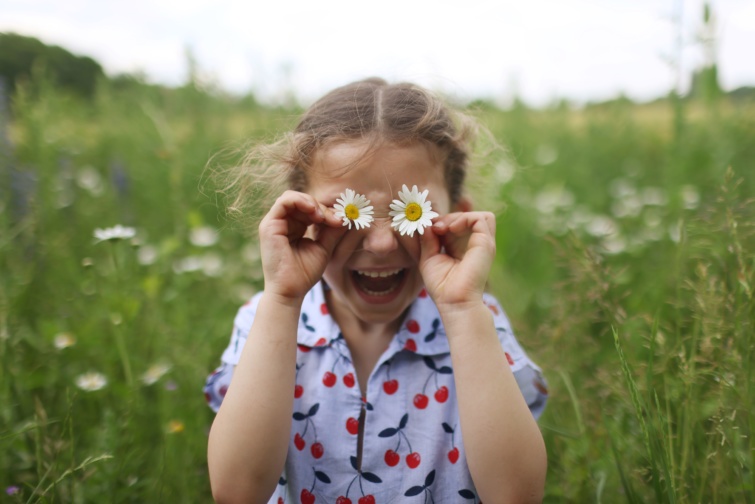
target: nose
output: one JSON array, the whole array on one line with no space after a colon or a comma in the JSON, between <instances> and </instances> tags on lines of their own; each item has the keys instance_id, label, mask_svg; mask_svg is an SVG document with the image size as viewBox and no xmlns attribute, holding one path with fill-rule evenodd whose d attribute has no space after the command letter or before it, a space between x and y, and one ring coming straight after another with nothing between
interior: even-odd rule
<instances>
[{"instance_id":1,"label":"nose","mask_svg":"<svg viewBox=\"0 0 755 504\"><path fill-rule=\"evenodd\" d=\"M365 230L366 234L363 243L364 249L378 256L384 256L396 250L398 246L398 242L396 234L390 224L391 218L385 219L375 219L371 226Z\"/></svg>"}]
</instances>

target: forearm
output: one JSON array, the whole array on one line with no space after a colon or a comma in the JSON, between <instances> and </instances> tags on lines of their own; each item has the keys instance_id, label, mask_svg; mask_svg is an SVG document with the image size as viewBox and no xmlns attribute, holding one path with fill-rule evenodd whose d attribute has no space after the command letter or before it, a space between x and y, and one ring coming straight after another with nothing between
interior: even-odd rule
<instances>
[{"instance_id":1,"label":"forearm","mask_svg":"<svg viewBox=\"0 0 755 504\"><path fill-rule=\"evenodd\" d=\"M471 475L481 499L486 503L505 502L541 502L543 493L547 463L544 443L538 427L520 391L497 336L490 312L481 301L460 309L441 310L441 314L449 339L460 413L460 424Z\"/></svg>"},{"instance_id":2,"label":"forearm","mask_svg":"<svg viewBox=\"0 0 755 504\"><path fill-rule=\"evenodd\" d=\"M253 325L226 395L213 423L208 443L208 462L213 494L218 501L242 502L267 502L273 491L284 466L289 442L295 381L296 335L301 302L284 300L265 294L260 301Z\"/></svg>"}]
</instances>

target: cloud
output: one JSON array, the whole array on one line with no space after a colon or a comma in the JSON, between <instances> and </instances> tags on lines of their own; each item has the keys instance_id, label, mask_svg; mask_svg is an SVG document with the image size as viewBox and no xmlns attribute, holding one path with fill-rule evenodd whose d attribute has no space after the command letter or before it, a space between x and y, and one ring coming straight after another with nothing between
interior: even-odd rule
<instances>
[{"instance_id":1,"label":"cloud","mask_svg":"<svg viewBox=\"0 0 755 504\"><path fill-rule=\"evenodd\" d=\"M0 30L15 30L96 58L110 73L143 70L154 80L174 84L186 79L186 47L191 48L202 67L228 89L241 93L251 89L266 97L293 90L311 100L334 86L368 75L382 75L392 80L409 79L462 96L502 97L518 93L530 102L544 103L560 95L580 100L611 97L621 92L643 99L665 94L674 83L673 69L662 58L676 57L674 12L652 0L623 1L577 0L490 1L470 0L462 4L445 0L389 0L367 5L345 0L254 2L235 0L123 0L100 2L93 0L7 0L0 10ZM755 70L747 53L755 44L755 3L741 0L720 0L713 4L720 21L719 71L726 87L755 82ZM688 0L682 4L684 45L682 64L687 76L701 58L693 37L702 15L702 0Z\"/></svg>"}]
</instances>

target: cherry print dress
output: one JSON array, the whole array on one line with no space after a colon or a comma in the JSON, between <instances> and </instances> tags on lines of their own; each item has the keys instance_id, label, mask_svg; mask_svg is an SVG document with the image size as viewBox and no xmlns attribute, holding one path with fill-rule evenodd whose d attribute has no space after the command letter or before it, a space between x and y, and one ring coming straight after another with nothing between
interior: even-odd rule
<instances>
[{"instance_id":1,"label":"cherry print dress","mask_svg":"<svg viewBox=\"0 0 755 504\"><path fill-rule=\"evenodd\" d=\"M424 291L412 305L404 322L387 349L380 358L368 381L366 396L361 395L347 345L337 325L328 313L323 284L319 283L308 293L302 307L299 323L295 389L291 392L294 403L290 444L285 468L270 503L310 503L363 504L404 502L467 503L479 502L466 462L461 431L448 341L435 304ZM545 406L547 390L541 371L527 356L514 337L508 319L495 299L486 294L484 300L493 314L498 335L523 395L535 417L539 417ZM206 379L205 396L211 408L218 411L250 329L261 293L240 309L236 317L230 344L222 355L222 365ZM364 427L361 460L358 453L360 421Z\"/></svg>"}]
</instances>

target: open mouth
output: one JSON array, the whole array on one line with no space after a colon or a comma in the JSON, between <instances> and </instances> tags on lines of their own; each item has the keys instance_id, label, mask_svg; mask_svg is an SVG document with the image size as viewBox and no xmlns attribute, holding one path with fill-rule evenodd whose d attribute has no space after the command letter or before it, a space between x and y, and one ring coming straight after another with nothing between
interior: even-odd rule
<instances>
[{"instance_id":1,"label":"open mouth","mask_svg":"<svg viewBox=\"0 0 755 504\"><path fill-rule=\"evenodd\" d=\"M399 288L402 283L405 276L405 269L396 269L387 271L363 271L357 270L352 272L355 285L363 292L370 296L386 296L392 293Z\"/></svg>"}]
</instances>

